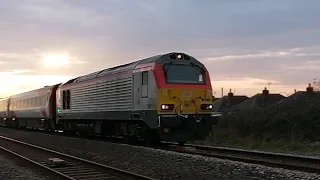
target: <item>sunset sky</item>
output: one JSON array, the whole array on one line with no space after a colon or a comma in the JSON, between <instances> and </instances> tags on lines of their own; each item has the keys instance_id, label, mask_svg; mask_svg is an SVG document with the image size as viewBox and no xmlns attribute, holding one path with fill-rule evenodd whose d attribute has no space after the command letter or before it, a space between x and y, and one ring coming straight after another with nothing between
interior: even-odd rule
<instances>
[{"instance_id":1,"label":"sunset sky","mask_svg":"<svg viewBox=\"0 0 320 180\"><path fill-rule=\"evenodd\" d=\"M198 59L205 64L210 72L213 89L217 92L216 96L221 96L220 88L235 90L235 94L251 96L259 92L270 82L269 88L272 93L283 93L292 94L294 89L304 90L309 82L320 78L320 0L227 0L147 0L9 0L0 2L0 97L8 96L17 93L68 80L73 77L158 54L176 51L184 52Z\"/></svg>"}]
</instances>

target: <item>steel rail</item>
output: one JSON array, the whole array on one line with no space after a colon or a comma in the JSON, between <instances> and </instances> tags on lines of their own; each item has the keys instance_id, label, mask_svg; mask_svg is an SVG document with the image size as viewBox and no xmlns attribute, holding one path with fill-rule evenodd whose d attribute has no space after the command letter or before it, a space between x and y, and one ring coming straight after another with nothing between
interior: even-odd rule
<instances>
[{"instance_id":1,"label":"steel rail","mask_svg":"<svg viewBox=\"0 0 320 180\"><path fill-rule=\"evenodd\" d=\"M169 150L182 153L205 156L206 157L212 157L216 158L225 159L250 163L264 165L272 167L289 169L292 170L297 170L307 172L320 174L320 158L297 155L286 154L261 151L251 150L247 150L234 148L220 147L199 145L191 144L186 144L180 147L177 143L165 142L160 142L164 145L168 145L172 147L166 147L162 149Z\"/></svg>"},{"instance_id":2,"label":"steel rail","mask_svg":"<svg viewBox=\"0 0 320 180\"><path fill-rule=\"evenodd\" d=\"M66 179L72 180L81 179L120 179L122 179L117 177L124 177L127 179L154 180L154 178L149 177L124 170L109 166L70 155L35 145L17 140L3 136L0 136L0 149L4 151L31 163L49 171L58 175ZM48 160L44 161L43 157L59 157L50 160L58 160L58 163L52 165ZM13 144L16 150L11 150L14 148L10 148ZM59 163L63 162L66 164L60 165ZM17 151L23 152L21 153L15 152ZM32 151L34 155L30 155ZM19 145L19 148L15 147Z\"/></svg>"}]
</instances>

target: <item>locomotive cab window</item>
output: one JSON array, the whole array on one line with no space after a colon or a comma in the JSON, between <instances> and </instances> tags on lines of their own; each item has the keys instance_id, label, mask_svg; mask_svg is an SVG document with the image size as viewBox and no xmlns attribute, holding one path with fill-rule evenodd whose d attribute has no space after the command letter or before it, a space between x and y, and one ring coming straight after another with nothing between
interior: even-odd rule
<instances>
[{"instance_id":1,"label":"locomotive cab window","mask_svg":"<svg viewBox=\"0 0 320 180\"><path fill-rule=\"evenodd\" d=\"M143 98L148 97L148 72L142 72L141 78L142 82L141 84L142 84L141 90L142 96Z\"/></svg>"},{"instance_id":2,"label":"locomotive cab window","mask_svg":"<svg viewBox=\"0 0 320 180\"><path fill-rule=\"evenodd\" d=\"M204 70L200 67L195 65L183 64L165 64L163 67L164 71L164 75L167 83L173 83L192 84L205 84L204 74Z\"/></svg>"}]
</instances>

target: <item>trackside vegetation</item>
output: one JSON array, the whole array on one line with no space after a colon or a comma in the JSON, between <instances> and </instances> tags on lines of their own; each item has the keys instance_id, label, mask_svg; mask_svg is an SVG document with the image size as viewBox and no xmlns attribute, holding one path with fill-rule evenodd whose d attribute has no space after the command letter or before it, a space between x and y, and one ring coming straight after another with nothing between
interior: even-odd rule
<instances>
[{"instance_id":1,"label":"trackside vegetation","mask_svg":"<svg viewBox=\"0 0 320 180\"><path fill-rule=\"evenodd\" d=\"M303 154L306 155L316 155L320 156L320 92L311 90L307 91L297 92L290 96L274 104L264 107L260 107L258 106L244 109L237 108L237 106L223 112L224 116L221 119L219 124L213 127L213 132L211 136L207 138L205 142L200 142L201 144L205 143L206 144L250 149L279 152Z\"/></svg>"}]
</instances>

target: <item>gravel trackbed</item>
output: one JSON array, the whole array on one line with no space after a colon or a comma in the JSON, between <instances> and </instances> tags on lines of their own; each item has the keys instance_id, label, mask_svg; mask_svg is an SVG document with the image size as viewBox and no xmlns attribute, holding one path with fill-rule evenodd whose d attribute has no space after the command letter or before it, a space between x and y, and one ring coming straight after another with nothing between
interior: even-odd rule
<instances>
[{"instance_id":1,"label":"gravel trackbed","mask_svg":"<svg viewBox=\"0 0 320 180\"><path fill-rule=\"evenodd\" d=\"M12 160L0 151L0 179L3 180L43 180L48 179L50 178L46 177L32 169L24 167L22 166L26 166L26 163L17 163L18 162Z\"/></svg>"},{"instance_id":2,"label":"gravel trackbed","mask_svg":"<svg viewBox=\"0 0 320 180\"><path fill-rule=\"evenodd\" d=\"M216 179L221 180L242 180L261 179L265 180L272 179L280 179L284 180L295 179L299 180L314 179L320 179L319 175L314 174L267 167L260 165L256 165L213 158L208 158L195 155L188 155L161 150L157 150L149 148L133 146L97 141L74 138L37 133L13 130L0 127L0 135L23 141L48 148L84 158L108 165L123 169L129 171L158 179L182 179L186 180L205 179L212 180Z\"/></svg>"}]
</instances>

